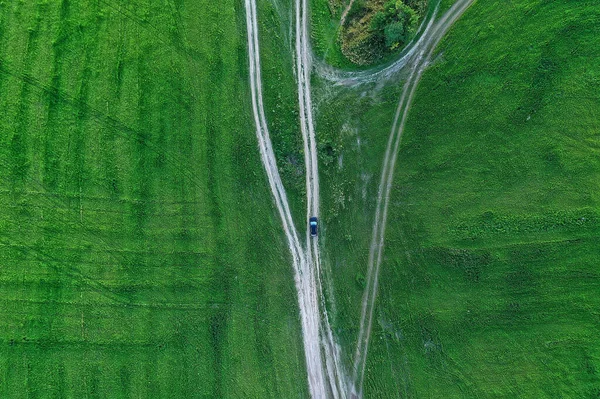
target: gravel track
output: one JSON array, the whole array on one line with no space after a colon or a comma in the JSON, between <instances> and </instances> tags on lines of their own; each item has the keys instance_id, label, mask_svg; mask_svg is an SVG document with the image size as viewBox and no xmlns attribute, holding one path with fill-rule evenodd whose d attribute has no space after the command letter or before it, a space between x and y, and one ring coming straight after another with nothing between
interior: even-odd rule
<instances>
[{"instance_id":1,"label":"gravel track","mask_svg":"<svg viewBox=\"0 0 600 399\"><path fill-rule=\"evenodd\" d=\"M349 87L353 87L368 83L372 83L376 82L381 83L393 77L406 66L422 46L424 42L430 34L430 31L435 20L432 16L421 24L415 37L406 47L395 61L388 65L380 66L361 71L345 71L337 69L327 64L322 60L313 55L314 70L318 76L336 85ZM433 14L434 16L437 11L437 7Z\"/></svg>"},{"instance_id":2,"label":"gravel track","mask_svg":"<svg viewBox=\"0 0 600 399\"><path fill-rule=\"evenodd\" d=\"M320 279L320 254L317 240L310 238L308 228L306 234L306 251L301 244L293 222L285 190L279 174L266 120L263 102L256 8L256 0L245 0L251 95L257 136L261 158L282 224L292 258L295 282L298 298L309 389L312 398L345 398L347 390L343 386L343 381L339 358L339 346L335 343L324 306L321 313L320 305L325 304ZM300 110L300 122L304 145L306 171L307 199L307 218L319 215L319 193L318 164L315 133L312 110L310 79L311 69L309 40L307 30L308 20L306 0L298 0L296 4L296 61Z\"/></svg>"}]
</instances>

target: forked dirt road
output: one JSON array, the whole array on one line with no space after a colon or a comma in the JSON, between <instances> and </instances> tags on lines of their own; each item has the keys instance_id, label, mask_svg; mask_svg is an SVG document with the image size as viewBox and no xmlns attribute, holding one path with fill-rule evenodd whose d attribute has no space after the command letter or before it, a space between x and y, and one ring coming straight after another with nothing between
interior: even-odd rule
<instances>
[{"instance_id":1,"label":"forked dirt road","mask_svg":"<svg viewBox=\"0 0 600 399\"><path fill-rule=\"evenodd\" d=\"M285 190L282 184L271 142L265 115L263 102L256 8L255 0L245 0L249 62L249 72L253 111L261 159L267 175L270 188L274 198L276 206L281 218L292 259L295 283L299 305L302 333L308 378L309 391L312 398L326 398L325 379L322 366L323 362L319 343L320 319L315 276L314 271L308 263L293 222Z\"/></svg>"},{"instance_id":2,"label":"forked dirt road","mask_svg":"<svg viewBox=\"0 0 600 399\"><path fill-rule=\"evenodd\" d=\"M378 193L377 205L368 265L367 284L362 303L360 331L355 355L352 381L348 381L341 364L339 350L332 333L323 298L320 256L318 241L310 237L307 228L305 249L301 243L293 222L285 190L280 178L264 112L256 8L256 0L245 0L251 93L254 119L261 158L284 230L292 258L295 283L297 291L310 396L314 399L331 397L335 398L362 397L362 385L372 322L373 309L377 293L379 267L381 263L389 197L400 140L413 96L422 74L427 65L436 46L450 27L474 0L459 0L439 21L432 18L418 41L414 42L401 59L383 71L396 70L406 67L410 68L410 73L404 87L386 150ZM300 127L304 144L307 197L307 219L311 216L319 216L319 187L317 154L310 81L312 66L308 29L308 11L307 0L296 0L296 74L298 81L300 116ZM343 78L356 84L390 76L380 70Z\"/></svg>"},{"instance_id":3,"label":"forked dirt road","mask_svg":"<svg viewBox=\"0 0 600 399\"><path fill-rule=\"evenodd\" d=\"M301 243L293 222L285 190L282 184L271 142L264 111L256 10L255 0L245 0L249 62L250 84L254 119L261 158L277 208L281 218L292 259L295 283L298 298L309 389L312 398L344 398L347 390L339 387L339 382L344 380L339 372L339 358L326 313L321 313L325 308L319 306L323 299L319 275L320 261L317 240L310 238L307 230L306 250ZM301 131L303 135L305 154L307 194L307 217L319 215L319 194L317 158L310 89L310 66L307 27L307 8L306 1L299 0L297 4L297 40L296 44L298 85L301 114Z\"/></svg>"}]
</instances>

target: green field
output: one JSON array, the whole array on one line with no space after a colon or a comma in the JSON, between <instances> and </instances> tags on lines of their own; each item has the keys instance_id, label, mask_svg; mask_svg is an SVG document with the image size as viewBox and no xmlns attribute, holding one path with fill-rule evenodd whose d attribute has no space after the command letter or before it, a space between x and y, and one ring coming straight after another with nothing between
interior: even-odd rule
<instances>
[{"instance_id":1,"label":"green field","mask_svg":"<svg viewBox=\"0 0 600 399\"><path fill-rule=\"evenodd\" d=\"M288 250L259 157L249 93L244 2L189 1L37 0L0 2L0 384L0 398L307 398L308 394L296 296ZM593 0L477 0L443 42L415 97L397 164L364 388L364 398L600 398L600 195L600 45L600 4ZM355 347L381 163L402 86L402 75L382 85L366 85L353 89L334 86L315 75L313 83L322 191L320 228L329 314L349 368ZM267 117L278 163L300 231L305 215L305 181L294 72L293 1L258 1L260 41ZM340 9L332 17L326 0L311 0L312 37L316 55L339 67L358 69L343 58L335 38ZM441 9L447 9L453 0L442 0Z\"/></svg>"},{"instance_id":2,"label":"green field","mask_svg":"<svg viewBox=\"0 0 600 399\"><path fill-rule=\"evenodd\" d=\"M516 0L509 2L478 0L443 41L434 64L425 74L416 94L398 159L388 221L385 255L365 380L365 398L597 398L600 394L600 269L600 198L597 191L600 178L599 138L600 92L600 4L593 1L564 1ZM355 343L376 192L383 153L401 83L391 81L383 88L339 89L332 97L333 109L320 109L319 127L335 138L338 161L323 170L325 218L329 217L323 238L335 287L335 327L346 353L352 353Z\"/></svg>"},{"instance_id":3,"label":"green field","mask_svg":"<svg viewBox=\"0 0 600 399\"><path fill-rule=\"evenodd\" d=\"M0 2L0 256L0 398L136 398L307 397L305 369L293 280L286 247L258 154L248 90L246 32L243 3L177 0L158 3L149 1L43 0Z\"/></svg>"}]
</instances>

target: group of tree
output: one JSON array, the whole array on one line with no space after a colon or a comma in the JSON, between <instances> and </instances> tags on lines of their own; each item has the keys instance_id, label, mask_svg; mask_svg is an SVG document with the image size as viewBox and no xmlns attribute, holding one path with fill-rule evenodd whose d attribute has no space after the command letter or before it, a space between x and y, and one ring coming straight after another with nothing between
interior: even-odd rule
<instances>
[{"instance_id":1,"label":"group of tree","mask_svg":"<svg viewBox=\"0 0 600 399\"><path fill-rule=\"evenodd\" d=\"M383 10L374 14L371 20L370 27L371 32L381 40L385 42L385 46L392 51L402 46L414 36L418 27L419 17L416 11L401 0L392 0L385 3Z\"/></svg>"},{"instance_id":2,"label":"group of tree","mask_svg":"<svg viewBox=\"0 0 600 399\"><path fill-rule=\"evenodd\" d=\"M427 5L427 0L355 0L350 7L340 33L341 50L344 55L355 64L362 65L372 64L386 58L393 53L401 49L413 38L426 11Z\"/></svg>"}]
</instances>

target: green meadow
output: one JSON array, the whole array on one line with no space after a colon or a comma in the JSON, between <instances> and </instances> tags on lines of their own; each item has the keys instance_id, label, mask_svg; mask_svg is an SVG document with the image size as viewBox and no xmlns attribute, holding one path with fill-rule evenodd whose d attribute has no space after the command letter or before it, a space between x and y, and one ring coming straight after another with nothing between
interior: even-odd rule
<instances>
[{"instance_id":1,"label":"green meadow","mask_svg":"<svg viewBox=\"0 0 600 399\"><path fill-rule=\"evenodd\" d=\"M249 97L245 16L242 1L169 1L38 0L0 2L0 392L2 398L144 398L307 397L304 360L292 273L285 244L258 153Z\"/></svg>"},{"instance_id":2,"label":"green meadow","mask_svg":"<svg viewBox=\"0 0 600 399\"><path fill-rule=\"evenodd\" d=\"M244 5L242 1L38 0L0 2L0 398L306 398L308 393L296 297L287 246L260 161L250 101ZM397 163L364 386L364 398L598 398L600 394L600 195L600 96L600 4L591 0L477 0L443 40L414 97ZM402 87L402 76L381 85L335 88L315 75L313 82L322 194L319 242L323 252L327 308L348 369L354 355L382 159ZM265 106L275 152L298 228L302 231L305 214L304 164L298 118L294 60L293 2L286 0L258 1L260 43ZM311 0L311 35L317 56L338 67L358 69L342 56L336 34L343 3L332 9L327 0ZM453 1L441 0L442 11Z\"/></svg>"},{"instance_id":3,"label":"green meadow","mask_svg":"<svg viewBox=\"0 0 600 399\"><path fill-rule=\"evenodd\" d=\"M600 4L593 1L562 1L518 0L507 2L477 0L440 44L435 61L424 75L413 102L398 159L390 203L384 255L364 387L365 398L595 398L600 395L600 258L599 135L600 95ZM381 162L402 82L392 80L380 88L330 89L322 82L320 92L332 106L320 108L318 126L321 137L336 144L334 158L322 171L323 203L325 224L322 240L328 254L328 268L334 287L329 306L334 312L334 328L342 343L349 368L355 343Z\"/></svg>"}]
</instances>

